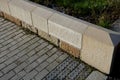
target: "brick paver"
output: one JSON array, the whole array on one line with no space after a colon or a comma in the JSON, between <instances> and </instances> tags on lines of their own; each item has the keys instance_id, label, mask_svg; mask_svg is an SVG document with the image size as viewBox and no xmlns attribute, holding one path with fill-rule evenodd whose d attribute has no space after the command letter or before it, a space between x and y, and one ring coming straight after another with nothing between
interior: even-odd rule
<instances>
[{"instance_id":1,"label":"brick paver","mask_svg":"<svg viewBox=\"0 0 120 80\"><path fill-rule=\"evenodd\" d=\"M62 51L56 47L51 44L40 37L39 37L33 33L32 34L27 32L26 34L26 30L25 30L11 22L6 20L2 18L0 18L0 80L84 80L93 70L93 69L84 63L75 59L66 53Z\"/></svg>"}]
</instances>

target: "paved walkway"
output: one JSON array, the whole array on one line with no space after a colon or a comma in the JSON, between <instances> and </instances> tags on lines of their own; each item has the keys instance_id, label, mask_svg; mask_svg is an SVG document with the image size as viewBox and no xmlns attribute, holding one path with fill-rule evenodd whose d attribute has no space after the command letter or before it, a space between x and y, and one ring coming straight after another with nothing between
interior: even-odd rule
<instances>
[{"instance_id":1,"label":"paved walkway","mask_svg":"<svg viewBox=\"0 0 120 80\"><path fill-rule=\"evenodd\" d=\"M0 18L0 80L83 80L89 76L93 69L84 63L75 59L66 53L57 48L48 42L39 37L33 33L30 32L26 30L24 30L13 23L2 18Z\"/></svg>"}]
</instances>

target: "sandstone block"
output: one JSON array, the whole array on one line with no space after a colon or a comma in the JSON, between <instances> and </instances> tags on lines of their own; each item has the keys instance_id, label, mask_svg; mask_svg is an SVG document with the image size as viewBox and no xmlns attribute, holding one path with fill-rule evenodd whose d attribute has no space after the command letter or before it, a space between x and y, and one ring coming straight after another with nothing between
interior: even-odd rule
<instances>
[{"instance_id":1,"label":"sandstone block","mask_svg":"<svg viewBox=\"0 0 120 80\"><path fill-rule=\"evenodd\" d=\"M32 12L33 26L40 30L45 32L48 33L48 18L52 15L53 15L54 12L48 8L44 7L39 5L40 6L36 6L38 7Z\"/></svg>"},{"instance_id":2,"label":"sandstone block","mask_svg":"<svg viewBox=\"0 0 120 80\"><path fill-rule=\"evenodd\" d=\"M21 21L18 19L10 15L3 12L4 18L5 18L17 24L17 25L21 25Z\"/></svg>"},{"instance_id":3,"label":"sandstone block","mask_svg":"<svg viewBox=\"0 0 120 80\"><path fill-rule=\"evenodd\" d=\"M52 15L48 21L49 34L53 36L54 36L62 41L63 41L73 46L74 47L79 48L77 49L81 49L82 41L82 35L88 26L88 25L84 23L87 23L81 20L79 20L75 18L68 16L60 13L56 13Z\"/></svg>"},{"instance_id":4,"label":"sandstone block","mask_svg":"<svg viewBox=\"0 0 120 80\"><path fill-rule=\"evenodd\" d=\"M32 25L31 12L37 7L28 2L23 0L12 0L9 4L10 9L11 13L12 16L19 19L24 22L30 25Z\"/></svg>"},{"instance_id":5,"label":"sandstone block","mask_svg":"<svg viewBox=\"0 0 120 80\"><path fill-rule=\"evenodd\" d=\"M114 52L117 45L119 44L120 40L120 35L116 33L114 33L111 31L107 31L100 29L99 29L95 27L88 27L87 31L86 29L84 36L83 34L83 41L81 53L81 59L90 65L98 69L103 72L108 74L110 73L111 65L113 59L113 55L115 54Z\"/></svg>"},{"instance_id":6,"label":"sandstone block","mask_svg":"<svg viewBox=\"0 0 120 80\"><path fill-rule=\"evenodd\" d=\"M60 41L60 48L61 48L72 55L76 57L79 57L80 55L80 49L76 48L69 44L63 41Z\"/></svg>"}]
</instances>

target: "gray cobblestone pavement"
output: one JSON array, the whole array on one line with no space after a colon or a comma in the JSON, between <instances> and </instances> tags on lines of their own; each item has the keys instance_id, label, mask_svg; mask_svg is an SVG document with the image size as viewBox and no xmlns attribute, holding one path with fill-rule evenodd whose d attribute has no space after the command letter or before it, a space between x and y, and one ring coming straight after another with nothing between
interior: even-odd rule
<instances>
[{"instance_id":1,"label":"gray cobblestone pavement","mask_svg":"<svg viewBox=\"0 0 120 80\"><path fill-rule=\"evenodd\" d=\"M5 20L2 18L0 18L0 80L83 80L88 77L93 70L93 69L84 63L75 59L66 53L62 51L48 42L34 34L26 33L26 31L20 27L9 21Z\"/></svg>"}]
</instances>

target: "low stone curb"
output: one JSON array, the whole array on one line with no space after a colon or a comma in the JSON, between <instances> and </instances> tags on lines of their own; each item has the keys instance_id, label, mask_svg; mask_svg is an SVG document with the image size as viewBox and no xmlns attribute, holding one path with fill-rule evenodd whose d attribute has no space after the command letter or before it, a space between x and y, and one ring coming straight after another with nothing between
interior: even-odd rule
<instances>
[{"instance_id":1,"label":"low stone curb","mask_svg":"<svg viewBox=\"0 0 120 80\"><path fill-rule=\"evenodd\" d=\"M22 25L23 27L28 29L39 35L48 40L57 46L58 46L67 52L71 54L76 57L80 58L83 61L101 71L104 73L109 74L113 71L115 66L113 65L116 60L114 60L116 56L120 51L119 47L118 47L120 44L120 33L115 32L107 29L102 28L98 26L85 21L81 20L75 18L61 13L43 6L41 5L36 4L27 0L0 0L0 15L7 19L12 20L10 21L14 22L19 25Z\"/></svg>"}]
</instances>

